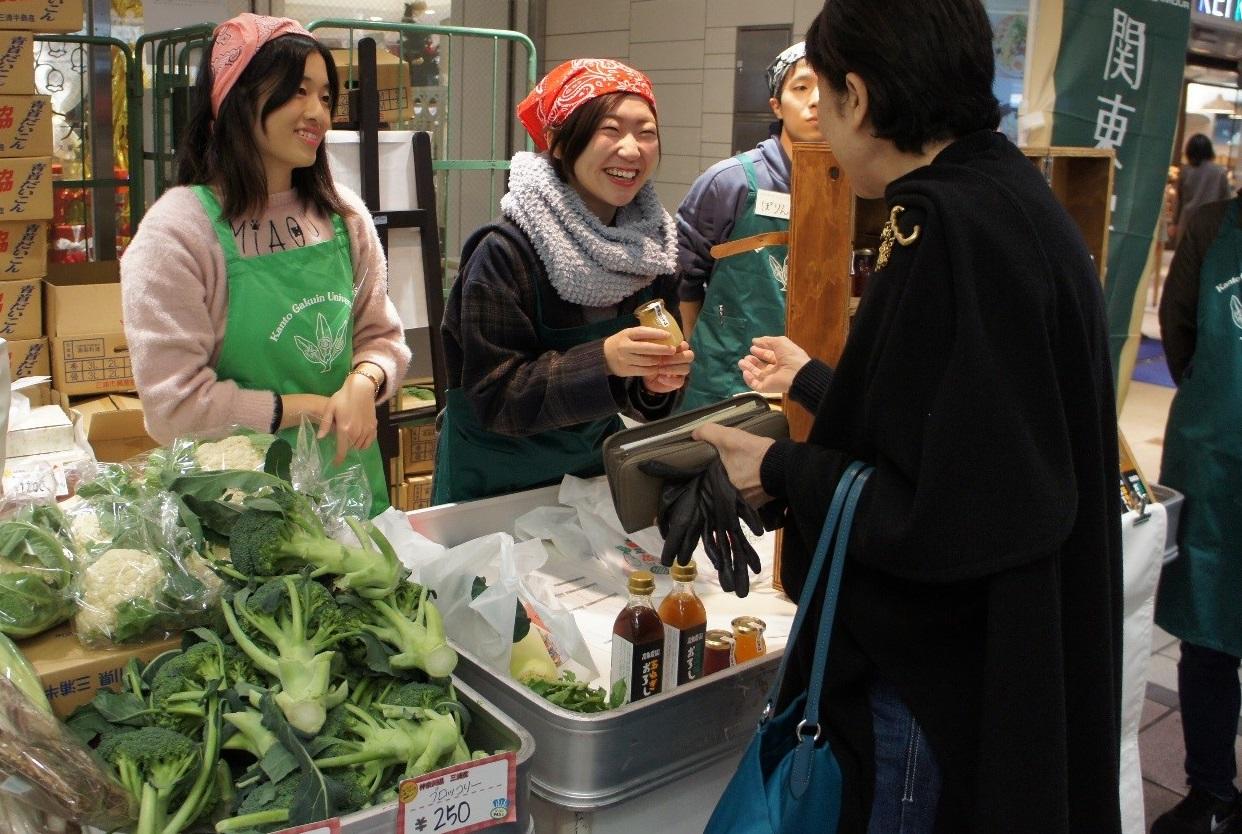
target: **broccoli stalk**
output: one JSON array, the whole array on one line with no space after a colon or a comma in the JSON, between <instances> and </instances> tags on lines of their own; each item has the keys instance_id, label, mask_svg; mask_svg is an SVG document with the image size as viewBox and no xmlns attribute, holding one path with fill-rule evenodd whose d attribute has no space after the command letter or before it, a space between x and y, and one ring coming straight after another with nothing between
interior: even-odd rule
<instances>
[{"instance_id":1,"label":"broccoli stalk","mask_svg":"<svg viewBox=\"0 0 1242 834\"><path fill-rule=\"evenodd\" d=\"M323 725L328 710L344 701L348 693L348 682L344 681L334 689L330 688L332 662L336 652L330 650L336 643L353 633L344 629L344 621L336 604L321 585L305 577L283 576L269 581L252 593L249 588L238 591L231 606L226 604L222 608L228 627L239 647L259 669L280 681L281 691L275 695L275 701L291 725L302 733L313 736ZM261 646L249 631L258 635L275 653Z\"/></svg>"},{"instance_id":2,"label":"broccoli stalk","mask_svg":"<svg viewBox=\"0 0 1242 834\"><path fill-rule=\"evenodd\" d=\"M433 678L447 677L454 671L458 658L457 654L447 643L441 614L429 598L429 590L414 583L405 583L391 596L391 602L373 600L356 607L360 627L397 650L388 660L394 669L420 669Z\"/></svg>"},{"instance_id":3,"label":"broccoli stalk","mask_svg":"<svg viewBox=\"0 0 1242 834\"><path fill-rule=\"evenodd\" d=\"M348 729L353 739L342 742L338 749L349 751L316 760L315 764L322 769L363 766L386 768L393 765L404 765L403 777L408 778L430 772L441 758L455 749L460 736L456 718L423 708L408 708L408 713L417 719L382 720L351 703L344 706L354 720Z\"/></svg>"},{"instance_id":4,"label":"broccoli stalk","mask_svg":"<svg viewBox=\"0 0 1242 834\"><path fill-rule=\"evenodd\" d=\"M367 599L384 598L395 590L403 575L403 569L392 548L370 524L346 519L360 541L360 547L349 547L329 538L320 522L302 497L292 494L278 500L286 509L281 513L249 508L240 514L233 525L229 541L231 557L235 568L250 577L264 577L299 571L305 566L313 567L313 576L333 575L339 587L352 590Z\"/></svg>"},{"instance_id":5,"label":"broccoli stalk","mask_svg":"<svg viewBox=\"0 0 1242 834\"><path fill-rule=\"evenodd\" d=\"M275 784L251 791L241 803L236 816L221 820L215 824L216 834L231 834L235 832L248 832L263 826L285 823L289 820L295 797L302 786L303 778L300 774L292 774Z\"/></svg>"},{"instance_id":6,"label":"broccoli stalk","mask_svg":"<svg viewBox=\"0 0 1242 834\"><path fill-rule=\"evenodd\" d=\"M99 748L100 756L115 767L120 783L139 802L140 810L135 834L158 834L164 830L164 820L170 803L200 760L198 747L192 740L177 732L159 727L146 727L131 732L118 734L106 738Z\"/></svg>"},{"instance_id":7,"label":"broccoli stalk","mask_svg":"<svg viewBox=\"0 0 1242 834\"><path fill-rule=\"evenodd\" d=\"M260 760L278 741L276 735L262 725L262 714L256 710L245 710L223 714L223 719L239 731L222 744L223 749L238 750L247 752Z\"/></svg>"}]
</instances>

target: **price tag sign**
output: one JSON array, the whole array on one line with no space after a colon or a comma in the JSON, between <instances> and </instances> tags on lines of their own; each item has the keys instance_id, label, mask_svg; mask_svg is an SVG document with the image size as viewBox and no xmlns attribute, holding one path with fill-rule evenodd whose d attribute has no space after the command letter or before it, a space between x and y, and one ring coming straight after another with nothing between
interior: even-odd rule
<instances>
[{"instance_id":1,"label":"price tag sign","mask_svg":"<svg viewBox=\"0 0 1242 834\"><path fill-rule=\"evenodd\" d=\"M311 823L285 829L273 833L275 834L340 834L340 821L338 817L333 819L319 822Z\"/></svg>"},{"instance_id":2,"label":"price tag sign","mask_svg":"<svg viewBox=\"0 0 1242 834\"><path fill-rule=\"evenodd\" d=\"M515 820L516 756L513 751L435 771L417 778L403 781L400 786L396 834L465 834Z\"/></svg>"}]
</instances>

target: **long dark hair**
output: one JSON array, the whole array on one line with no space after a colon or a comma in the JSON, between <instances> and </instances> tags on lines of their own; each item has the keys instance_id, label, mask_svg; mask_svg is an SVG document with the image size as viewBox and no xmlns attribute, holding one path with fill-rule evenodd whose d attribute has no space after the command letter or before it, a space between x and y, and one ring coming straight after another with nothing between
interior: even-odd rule
<instances>
[{"instance_id":1,"label":"long dark hair","mask_svg":"<svg viewBox=\"0 0 1242 834\"><path fill-rule=\"evenodd\" d=\"M596 97L579 106L552 135L548 153L554 171L563 182L572 182L574 164L587 147L602 121L620 107L622 102L631 93L625 92L612 92ZM659 140L658 117L656 119L657 144Z\"/></svg>"},{"instance_id":2,"label":"long dark hair","mask_svg":"<svg viewBox=\"0 0 1242 834\"><path fill-rule=\"evenodd\" d=\"M319 42L301 35L287 34L263 44L221 104L218 117L213 118L210 93L212 85L211 47L205 51L194 91L191 117L178 150L176 178L178 185L206 184L220 187L224 217L232 221L263 211L268 198L266 173L253 135L270 113L288 102L301 86L307 57L317 52L325 61L330 92L329 113L335 110L338 93L338 77L331 53ZM291 181L303 204L311 204L325 214L347 216L353 213L337 192L328 166L325 144L320 143L313 166L293 169ZM264 94L269 94L260 113L259 104Z\"/></svg>"},{"instance_id":3,"label":"long dark hair","mask_svg":"<svg viewBox=\"0 0 1242 834\"><path fill-rule=\"evenodd\" d=\"M1000 120L999 105L992 91L995 61L992 49L992 31L981 0L827 0L806 33L807 59L814 70L837 94L846 90L846 74L854 71L865 81L869 97L869 113L875 137L891 140L900 152L922 152L924 145L939 140L954 139L978 130L995 130ZM821 100L819 109L832 105Z\"/></svg>"}]
</instances>

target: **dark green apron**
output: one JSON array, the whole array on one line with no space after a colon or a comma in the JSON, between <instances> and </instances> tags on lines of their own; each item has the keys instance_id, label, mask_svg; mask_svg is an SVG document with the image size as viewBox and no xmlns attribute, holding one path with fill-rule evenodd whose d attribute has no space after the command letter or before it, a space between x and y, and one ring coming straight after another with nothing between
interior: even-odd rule
<instances>
[{"instance_id":1,"label":"dark green apron","mask_svg":"<svg viewBox=\"0 0 1242 834\"><path fill-rule=\"evenodd\" d=\"M785 292L786 286L787 246L772 246L732 256L717 262L708 282L704 302L690 339L690 344L695 356L685 393L678 409L683 411L714 403L748 390L736 363L749 353L753 337L785 334L786 314ZM736 156L744 169L748 187L746 203L729 239L736 240L767 232L788 231L790 221L755 214L758 187L754 163L746 153Z\"/></svg>"},{"instance_id":2,"label":"dark green apron","mask_svg":"<svg viewBox=\"0 0 1242 834\"><path fill-rule=\"evenodd\" d=\"M1217 236L1206 254L1201 271L1195 349L1192 361L1174 397L1164 443L1160 482L1186 494L1179 530L1179 558L1165 568L1160 581L1155 621L1170 633L1188 642L1236 656L1242 656L1242 277L1242 232L1239 228L1239 201L1235 199L1228 209Z\"/></svg>"},{"instance_id":3,"label":"dark green apron","mask_svg":"<svg viewBox=\"0 0 1242 834\"><path fill-rule=\"evenodd\" d=\"M532 488L558 482L567 474L583 477L592 477L603 473L601 449L604 440L623 426L618 415L526 436L511 436L492 432L483 426L460 387L447 390L447 403L438 438L432 496L432 505L465 501ZM545 350L565 351L578 345L605 338L626 328L637 326L637 319L631 312L614 319L570 328L550 328L544 324L540 288L536 285L536 332ZM652 294L649 287L641 296L645 301Z\"/></svg>"},{"instance_id":4,"label":"dark green apron","mask_svg":"<svg viewBox=\"0 0 1242 834\"><path fill-rule=\"evenodd\" d=\"M225 257L228 287L227 321L216 371L218 378L232 380L246 390L271 390L279 394L316 394L329 397L339 390L352 367L354 277L348 232L340 216L333 216L334 238L321 244L242 258L229 224L223 220L220 204L211 189L201 185L192 187L214 226ZM388 485L377 443L346 456L345 466L362 463L372 493L371 516L389 507ZM336 454L334 434L320 442L325 463ZM290 427L279 434L296 447L297 427ZM341 470L327 466L324 473L330 475Z\"/></svg>"}]
</instances>

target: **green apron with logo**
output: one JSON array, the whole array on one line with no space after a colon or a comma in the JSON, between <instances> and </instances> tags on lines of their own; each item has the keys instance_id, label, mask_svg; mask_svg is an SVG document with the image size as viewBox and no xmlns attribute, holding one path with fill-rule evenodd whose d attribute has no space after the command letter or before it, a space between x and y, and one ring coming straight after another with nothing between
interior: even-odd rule
<instances>
[{"instance_id":1,"label":"green apron with logo","mask_svg":"<svg viewBox=\"0 0 1242 834\"><path fill-rule=\"evenodd\" d=\"M216 369L217 377L234 381L244 389L273 391L279 394L316 394L329 397L340 389L352 367L353 313L354 286L349 236L341 217L333 215L334 238L329 242L251 257L241 257L230 225L223 219L219 201L207 186L192 187L214 226L225 257L228 287L227 323ZM372 443L367 449L347 454L345 465L361 462L372 493L371 517L389 508L387 479L377 443ZM335 435L330 435L321 442L321 452L329 462L336 453ZM296 448L298 428L293 426L279 433ZM330 475L341 470L328 466L324 473Z\"/></svg>"},{"instance_id":2,"label":"green apron with logo","mask_svg":"<svg viewBox=\"0 0 1242 834\"><path fill-rule=\"evenodd\" d=\"M1170 413L1163 452L1161 482L1186 494L1179 530L1179 557L1164 569L1160 582L1155 621L1170 633L1188 642L1236 656L1242 656L1242 277L1242 232L1239 228L1239 200L1235 199L1228 209L1217 236L1206 254L1201 271L1195 349L1192 361L1177 390Z\"/></svg>"},{"instance_id":3,"label":"green apron with logo","mask_svg":"<svg viewBox=\"0 0 1242 834\"><path fill-rule=\"evenodd\" d=\"M603 473L601 449L604 440L623 426L618 415L525 436L511 436L492 432L482 425L461 388L447 390L447 402L438 438L432 496L432 505L472 500L557 483L567 474L583 477L592 477ZM624 329L639 325L632 312L613 319L570 328L551 328L544 324L540 289L536 286L536 331L544 350L563 352L581 344L606 338ZM643 302L652 296L648 287L641 296Z\"/></svg>"},{"instance_id":4,"label":"green apron with logo","mask_svg":"<svg viewBox=\"0 0 1242 834\"><path fill-rule=\"evenodd\" d=\"M749 353L753 337L784 335L786 322L787 246L770 246L718 260L708 282L702 308L690 338L694 359L684 396L678 408L683 411L714 403L750 389L744 383L737 362ZM754 163L746 153L736 157L746 174L748 192L744 209L734 226L730 241L768 232L788 231L789 220L756 215L755 210L759 191Z\"/></svg>"}]
</instances>

